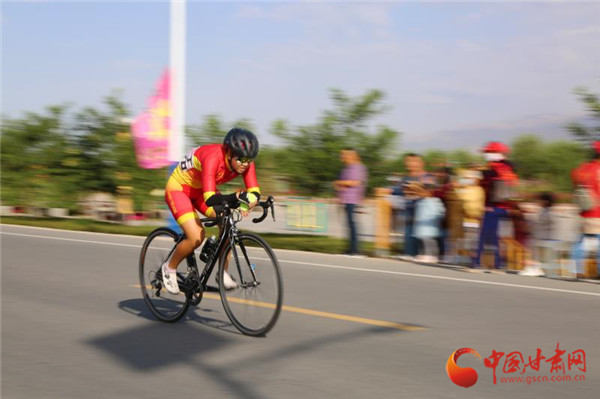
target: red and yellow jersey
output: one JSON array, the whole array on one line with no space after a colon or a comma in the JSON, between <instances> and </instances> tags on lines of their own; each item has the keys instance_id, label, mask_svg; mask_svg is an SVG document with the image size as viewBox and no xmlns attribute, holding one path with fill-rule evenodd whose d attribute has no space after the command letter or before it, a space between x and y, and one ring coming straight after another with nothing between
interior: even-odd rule
<instances>
[{"instance_id":1,"label":"red and yellow jersey","mask_svg":"<svg viewBox=\"0 0 600 399\"><path fill-rule=\"evenodd\" d=\"M217 192L216 187L221 184L228 182L238 176L229 164L223 144L210 144L198 147L184 158L172 173L171 178L173 178L182 185L201 190L205 201ZM243 174L243 178L247 192L256 192L260 193L257 180L254 161Z\"/></svg>"}]
</instances>

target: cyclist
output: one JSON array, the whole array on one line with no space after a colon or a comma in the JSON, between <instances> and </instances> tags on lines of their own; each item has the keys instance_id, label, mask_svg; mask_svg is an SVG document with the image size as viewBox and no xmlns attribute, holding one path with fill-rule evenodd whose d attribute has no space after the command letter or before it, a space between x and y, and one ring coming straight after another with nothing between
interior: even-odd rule
<instances>
[{"instance_id":1,"label":"cyclist","mask_svg":"<svg viewBox=\"0 0 600 399\"><path fill-rule=\"evenodd\" d=\"M255 206L260 198L260 191L257 181L254 161L259 151L259 142L255 135L247 129L233 128L227 134L222 144L210 144L201 146L192 151L175 169L168 180L165 191L165 197L168 207L185 234L186 238L178 244L172 256L162 266L163 284L169 293L179 294L176 272L178 264L202 244L205 234L204 229L195 210L209 217L215 216L214 206L227 202L234 208L241 202L248 206L241 211L244 217ZM247 190L227 195L221 194L217 189L217 185L230 181L241 174ZM227 289L235 288L237 284L226 271L222 282Z\"/></svg>"}]
</instances>

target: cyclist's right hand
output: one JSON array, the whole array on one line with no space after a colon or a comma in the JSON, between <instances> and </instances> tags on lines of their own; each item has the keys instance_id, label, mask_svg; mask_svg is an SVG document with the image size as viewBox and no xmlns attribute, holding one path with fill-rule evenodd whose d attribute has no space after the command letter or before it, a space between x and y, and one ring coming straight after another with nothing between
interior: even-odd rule
<instances>
[{"instance_id":1,"label":"cyclist's right hand","mask_svg":"<svg viewBox=\"0 0 600 399\"><path fill-rule=\"evenodd\" d=\"M237 194L237 196L241 203L246 205L248 206L248 210L252 210L258 203L259 198L255 195L255 194L244 191L242 191Z\"/></svg>"}]
</instances>

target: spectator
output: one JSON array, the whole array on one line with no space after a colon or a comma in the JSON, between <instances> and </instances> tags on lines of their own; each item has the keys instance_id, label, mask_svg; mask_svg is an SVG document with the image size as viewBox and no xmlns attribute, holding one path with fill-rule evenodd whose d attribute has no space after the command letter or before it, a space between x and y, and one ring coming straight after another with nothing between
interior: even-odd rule
<instances>
[{"instance_id":1,"label":"spectator","mask_svg":"<svg viewBox=\"0 0 600 399\"><path fill-rule=\"evenodd\" d=\"M411 186L413 191L418 194L420 198L416 204L413 231L414 237L418 239L420 251L416 258L417 261L427 263L438 263L440 254L438 245L440 237L442 237L442 224L445 212L444 203L437 197L432 195L434 187L426 187L419 183L413 183Z\"/></svg>"},{"instance_id":2,"label":"spectator","mask_svg":"<svg viewBox=\"0 0 600 399\"><path fill-rule=\"evenodd\" d=\"M404 205L405 200L401 194L401 187L403 179L402 175L398 173L395 173L387 179L390 184L390 188L388 196L392 209L391 232L392 235L398 235L404 225L403 219L404 217L405 203Z\"/></svg>"},{"instance_id":3,"label":"spectator","mask_svg":"<svg viewBox=\"0 0 600 399\"><path fill-rule=\"evenodd\" d=\"M413 235L416 205L424 193L419 185L414 185L414 183L420 183L421 185L430 184L434 182L433 176L427 173L424 168L424 162L420 155L413 153L405 154L404 160L408 175L404 177L400 186L394 190L394 195L401 195L405 198L404 205L404 211L405 215L404 220L405 225L404 244L404 260L413 260L419 252L419 240Z\"/></svg>"},{"instance_id":4,"label":"spectator","mask_svg":"<svg viewBox=\"0 0 600 399\"><path fill-rule=\"evenodd\" d=\"M477 240L480 226L485 209L485 192L480 183L483 177L482 173L474 167L464 171L460 176L458 187L458 195L462 202L464 219L463 220L464 239L460 248L468 253L469 259L473 259L473 254Z\"/></svg>"},{"instance_id":5,"label":"spectator","mask_svg":"<svg viewBox=\"0 0 600 399\"><path fill-rule=\"evenodd\" d=\"M502 143L498 142L491 142L483 149L487 164L487 168L483 174L482 186L485 191L485 201L486 207L482 225L480 231L478 249L472 264L474 268L480 268L483 253L486 248L493 251L494 259L494 267L497 269L501 267L500 256L500 249L498 233L499 224L502 219L507 219L509 215L508 210L510 206L509 200L514 196L514 191L518 182L518 179L515 173L514 168L510 162L506 160L506 156L510 151L508 147Z\"/></svg>"},{"instance_id":6,"label":"spectator","mask_svg":"<svg viewBox=\"0 0 600 399\"><path fill-rule=\"evenodd\" d=\"M346 166L341 172L339 180L334 182L334 187L337 191L340 202L344 205L344 209L347 217L349 237L349 247L347 254L351 256L360 257L358 234L358 230L355 218L356 208L363 201L365 193L367 181L367 172L366 168L361 162L360 156L354 149L346 148L340 152L340 158Z\"/></svg>"},{"instance_id":7,"label":"spectator","mask_svg":"<svg viewBox=\"0 0 600 399\"><path fill-rule=\"evenodd\" d=\"M595 251L597 256L597 265L600 270L600 251L598 247L598 240L600 236L600 141L596 141L593 145L594 152L593 159L584 163L572 171L571 177L573 182L576 187L576 194L581 210L583 233L579 241L575 245L572 252L572 257L575 262L576 270L576 277L580 278L584 276L583 264L586 257L586 253Z\"/></svg>"},{"instance_id":8,"label":"spectator","mask_svg":"<svg viewBox=\"0 0 600 399\"><path fill-rule=\"evenodd\" d=\"M435 196L441 199L445 208L445 216L442 223L441 233L438 240L440 257L444 257L443 261L446 263L457 263L459 242L464 237L463 222L463 203L457 192L458 183L453 180L453 172L451 168L447 167L443 167L438 173L439 185L435 192Z\"/></svg>"},{"instance_id":9,"label":"spectator","mask_svg":"<svg viewBox=\"0 0 600 399\"><path fill-rule=\"evenodd\" d=\"M555 201L554 195L548 192L545 192L538 195L538 202L541 208L533 224L533 236L532 249L533 261L522 271L518 274L529 276L544 276L545 274L541 268L555 270L557 267L557 249L557 240L555 240L555 224L552 211Z\"/></svg>"},{"instance_id":10,"label":"spectator","mask_svg":"<svg viewBox=\"0 0 600 399\"><path fill-rule=\"evenodd\" d=\"M523 270L530 261L530 245L531 229L528 221L526 217L526 211L521 202L516 201L510 201L508 210L513 229L512 236L503 238L507 248L506 260L510 265L512 270Z\"/></svg>"}]
</instances>

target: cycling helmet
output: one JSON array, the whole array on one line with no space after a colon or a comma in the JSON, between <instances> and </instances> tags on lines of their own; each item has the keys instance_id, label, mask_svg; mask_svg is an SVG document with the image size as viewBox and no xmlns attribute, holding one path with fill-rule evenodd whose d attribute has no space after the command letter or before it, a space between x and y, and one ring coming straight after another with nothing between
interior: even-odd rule
<instances>
[{"instance_id":1,"label":"cycling helmet","mask_svg":"<svg viewBox=\"0 0 600 399\"><path fill-rule=\"evenodd\" d=\"M227 134L223 142L227 149L231 150L233 155L239 158L256 158L259 151L259 144L258 140L254 134L248 130L241 128L232 128Z\"/></svg>"}]
</instances>

